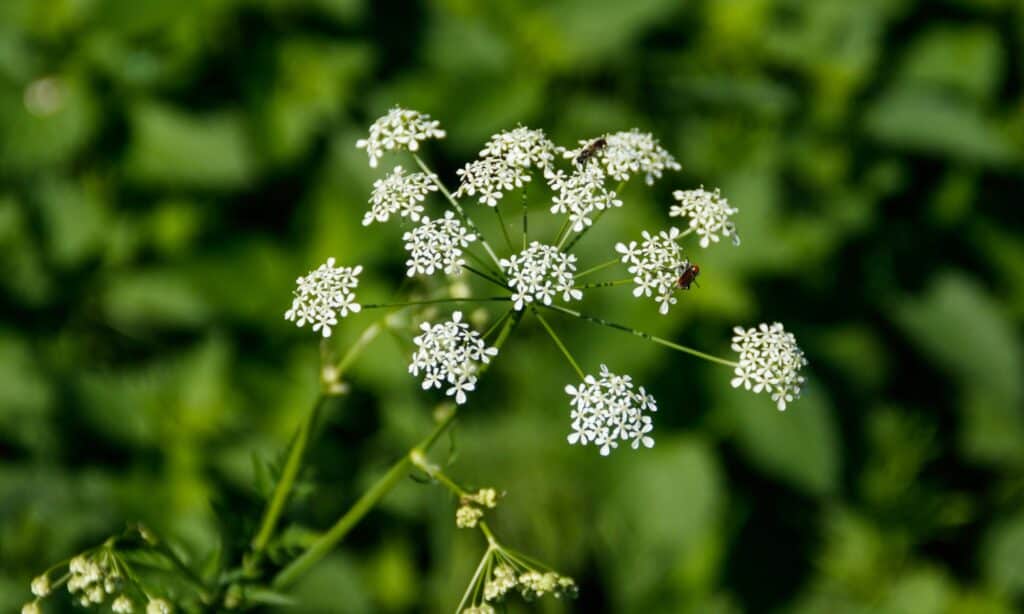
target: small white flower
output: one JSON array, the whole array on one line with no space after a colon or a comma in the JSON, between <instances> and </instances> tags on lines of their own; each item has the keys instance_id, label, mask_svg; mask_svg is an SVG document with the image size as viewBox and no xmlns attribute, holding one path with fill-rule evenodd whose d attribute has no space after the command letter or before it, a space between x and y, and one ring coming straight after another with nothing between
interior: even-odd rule
<instances>
[{"instance_id":1,"label":"small white flower","mask_svg":"<svg viewBox=\"0 0 1024 614\"><path fill-rule=\"evenodd\" d=\"M785 331L781 323L763 323L754 328L735 327L731 348L739 354L739 363L735 370L735 377L730 381L733 387L741 386L756 393L768 391L779 410L785 410L788 403L798 398L805 378L800 373L801 368L807 365L807 360L792 334Z\"/></svg>"},{"instance_id":2,"label":"small white flower","mask_svg":"<svg viewBox=\"0 0 1024 614\"><path fill-rule=\"evenodd\" d=\"M495 614L495 609L487 603L483 603L476 606L467 607L462 610L462 614Z\"/></svg>"},{"instance_id":3,"label":"small white flower","mask_svg":"<svg viewBox=\"0 0 1024 614\"><path fill-rule=\"evenodd\" d=\"M32 594L38 597L45 597L51 593L51 585L47 574L42 575L38 576L32 580L30 585Z\"/></svg>"},{"instance_id":4,"label":"small white flower","mask_svg":"<svg viewBox=\"0 0 1024 614\"><path fill-rule=\"evenodd\" d=\"M20 610L21 614L42 614L42 611L37 601L33 601L24 604Z\"/></svg>"},{"instance_id":5,"label":"small white flower","mask_svg":"<svg viewBox=\"0 0 1024 614\"><path fill-rule=\"evenodd\" d=\"M359 284L358 276L362 270L362 266L348 267L334 267L335 260L332 256L321 266L307 275L296 280L297 287L295 291L291 308L284 314L285 319L296 322L297 327L303 327L306 322L311 322L313 331L322 331L322 335L326 338L331 336L331 327L338 323L338 316L345 318L350 312L355 313L361 311L361 306L355 300L354 290Z\"/></svg>"},{"instance_id":6,"label":"small white flower","mask_svg":"<svg viewBox=\"0 0 1024 614\"><path fill-rule=\"evenodd\" d=\"M528 248L508 259L502 259L499 263L508 276L515 310L521 311L526 304L536 301L549 306L556 295L561 294L563 301L582 299L582 291L574 287L575 264L576 256L562 253L555 247L534 241Z\"/></svg>"},{"instance_id":7,"label":"small white flower","mask_svg":"<svg viewBox=\"0 0 1024 614\"><path fill-rule=\"evenodd\" d=\"M357 140L356 147L367 150L370 167L376 167L385 150L390 151L406 149L416 152L420 142L435 138L444 138L447 133L439 128L439 122L431 119L429 115L423 114L416 111L394 107L385 115L379 118L370 126L368 138Z\"/></svg>"},{"instance_id":8,"label":"small white flower","mask_svg":"<svg viewBox=\"0 0 1024 614\"><path fill-rule=\"evenodd\" d=\"M732 238L732 243L737 246L741 243L734 224L729 218L739 210L730 206L727 199L721 197L720 189L716 189L712 192L705 191L702 187L695 190L673 192L673 196L680 204L671 206L669 215L673 217L688 217L690 227L701 237L700 242L701 247L706 248L712 242L720 241L719 233L723 236Z\"/></svg>"},{"instance_id":9,"label":"small white flower","mask_svg":"<svg viewBox=\"0 0 1024 614\"><path fill-rule=\"evenodd\" d=\"M537 167L547 171L551 166L559 149L550 141L542 130L518 125L515 129L501 132L492 136L480 153L480 158L496 158L502 160L510 166L527 168Z\"/></svg>"},{"instance_id":10,"label":"small white flower","mask_svg":"<svg viewBox=\"0 0 1024 614\"><path fill-rule=\"evenodd\" d=\"M516 587L518 581L516 570L508 564L500 564L494 568L491 579L487 581L484 587L484 600L491 601L503 597L508 591Z\"/></svg>"},{"instance_id":11,"label":"small white flower","mask_svg":"<svg viewBox=\"0 0 1024 614\"><path fill-rule=\"evenodd\" d=\"M506 191L521 187L530 180L530 176L525 167L509 163L505 158L497 157L484 157L469 163L457 171L460 178L460 185L455 193L455 197L472 196L477 196L478 201L491 207L495 207Z\"/></svg>"},{"instance_id":12,"label":"small white flower","mask_svg":"<svg viewBox=\"0 0 1024 614\"><path fill-rule=\"evenodd\" d=\"M462 322L462 313L457 311L452 314L452 320L435 325L425 322L420 325L422 333L412 340L418 349L414 352L408 371L417 378L423 370L422 389L439 388L447 384L446 395L455 397L456 403L461 404L466 403L466 392L474 390L480 364L489 362L498 352L497 348L487 347L480 334Z\"/></svg>"},{"instance_id":13,"label":"small white flower","mask_svg":"<svg viewBox=\"0 0 1024 614\"><path fill-rule=\"evenodd\" d=\"M567 178L561 170L548 174L549 187L557 193L552 199L551 212L555 214L568 214L574 232L579 232L593 223L591 217L594 212L622 206L622 202L613 190L608 190L605 185L606 175L602 168L595 164L587 164L574 170Z\"/></svg>"},{"instance_id":14,"label":"small white flower","mask_svg":"<svg viewBox=\"0 0 1024 614\"><path fill-rule=\"evenodd\" d=\"M432 176L422 173L405 174L403 167L399 165L386 177L375 181L369 202L371 207L362 220L364 227L375 221L384 223L394 214L410 218L413 222L418 221L424 209L423 201L428 193L438 189Z\"/></svg>"},{"instance_id":15,"label":"small white flower","mask_svg":"<svg viewBox=\"0 0 1024 614\"><path fill-rule=\"evenodd\" d=\"M134 605L130 598L125 595L120 595L115 599L111 605L112 612L116 614L131 614L134 610Z\"/></svg>"},{"instance_id":16,"label":"small white flower","mask_svg":"<svg viewBox=\"0 0 1024 614\"><path fill-rule=\"evenodd\" d=\"M662 231L654 236L644 230L642 234L643 240L639 245L634 241L616 244L615 248L621 255L622 262L627 264L629 273L633 274L634 288L633 293L635 297L645 296L649 297L653 295L656 302L660 304L659 311L663 315L668 313L670 306L677 302L678 279L687 262L683 255L683 251L677 241L681 231L673 227L668 231Z\"/></svg>"},{"instance_id":17,"label":"small white flower","mask_svg":"<svg viewBox=\"0 0 1024 614\"><path fill-rule=\"evenodd\" d=\"M459 528L473 528L477 526L479 520L483 517L484 513L481 509L470 505L463 505L458 508L456 512L456 526Z\"/></svg>"},{"instance_id":18,"label":"small white flower","mask_svg":"<svg viewBox=\"0 0 1024 614\"><path fill-rule=\"evenodd\" d=\"M570 444L586 445L592 443L600 447L600 455L608 455L612 449L617 447L619 441L630 441L632 449L637 449L641 444L648 448L653 447L655 441L649 434L653 429L652 419L647 412L657 412L655 399L647 394L642 386L635 390L630 376L620 376L611 372L602 364L599 378L588 374L579 386L566 386L565 390L571 397L571 434L567 437Z\"/></svg>"},{"instance_id":19,"label":"small white flower","mask_svg":"<svg viewBox=\"0 0 1024 614\"><path fill-rule=\"evenodd\" d=\"M410 277L419 274L432 275L436 270L452 275L460 274L464 264L463 249L476 239L476 235L468 232L450 210L445 212L444 217L433 220L425 216L420 225L411 231L404 233L405 248L411 257L406 262L408 269L406 274Z\"/></svg>"},{"instance_id":20,"label":"small white flower","mask_svg":"<svg viewBox=\"0 0 1024 614\"><path fill-rule=\"evenodd\" d=\"M172 605L164 599L159 598L157 599L150 599L146 608L146 614L170 614L174 611Z\"/></svg>"},{"instance_id":21,"label":"small white flower","mask_svg":"<svg viewBox=\"0 0 1024 614\"><path fill-rule=\"evenodd\" d=\"M644 173L646 184L651 185L660 178L665 170L681 170L680 165L668 151L664 149L651 133L642 133L635 127L630 131L619 132L602 136L606 144L594 151L594 157L602 163L608 175L619 181L628 181L634 173ZM565 151L565 158L577 159L582 151L593 144L597 139L581 140L579 148Z\"/></svg>"}]
</instances>

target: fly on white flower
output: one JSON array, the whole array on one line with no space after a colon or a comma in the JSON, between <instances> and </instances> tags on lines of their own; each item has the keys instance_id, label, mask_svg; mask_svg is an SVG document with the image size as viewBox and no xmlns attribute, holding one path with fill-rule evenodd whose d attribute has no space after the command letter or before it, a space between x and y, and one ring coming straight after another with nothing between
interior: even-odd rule
<instances>
[{"instance_id":1,"label":"fly on white flower","mask_svg":"<svg viewBox=\"0 0 1024 614\"><path fill-rule=\"evenodd\" d=\"M712 192L706 191L702 185L700 189L685 191L678 190L672 193L679 204L671 207L669 213L670 217L689 217L689 227L694 229L700 238L701 248L707 248L712 241L717 243L720 239L719 234L726 237L732 237L732 243L737 246L741 243L734 224L729 218L739 210L730 206L727 199L723 198L718 187Z\"/></svg>"},{"instance_id":2,"label":"fly on white flower","mask_svg":"<svg viewBox=\"0 0 1024 614\"><path fill-rule=\"evenodd\" d=\"M488 363L499 351L494 347L487 347L481 335L464 322L460 311L454 311L451 321L433 325L425 322L420 325L421 333L412 340L417 347L409 366L409 372L417 378L423 372L422 389L441 388L447 384L446 395L455 397L456 404L465 404L467 392L474 390L480 364Z\"/></svg>"},{"instance_id":3,"label":"fly on white flower","mask_svg":"<svg viewBox=\"0 0 1024 614\"><path fill-rule=\"evenodd\" d=\"M770 325L765 322L754 328L735 327L732 342L732 349L739 353L739 363L735 369L735 377L730 381L733 387L741 386L756 393L768 391L779 410L785 410L788 404L799 397L804 378L799 371L807 365L807 361L794 336L785 330L781 323L776 322Z\"/></svg>"},{"instance_id":4,"label":"fly on white flower","mask_svg":"<svg viewBox=\"0 0 1024 614\"><path fill-rule=\"evenodd\" d=\"M616 244L615 248L621 255L622 262L628 265L628 270L633 276L634 288L633 293L634 297L654 296L655 302L659 303L659 312L663 315L667 314L671 305L677 304L676 293L680 286L681 276L688 271L692 271L692 266L684 256L682 248L677 241L681 231L674 227L667 231L661 231L655 236L646 231L642 232L643 241L638 245L636 241Z\"/></svg>"},{"instance_id":5,"label":"fly on white flower","mask_svg":"<svg viewBox=\"0 0 1024 614\"><path fill-rule=\"evenodd\" d=\"M460 274L464 264L463 249L477 239L476 235L468 232L450 210L445 212L444 217L432 220L428 217L423 217L421 224L411 231L404 233L405 248L411 257L405 262L408 268L407 275L411 277L417 274L431 275L438 270L450 275Z\"/></svg>"},{"instance_id":6,"label":"fly on white flower","mask_svg":"<svg viewBox=\"0 0 1024 614\"><path fill-rule=\"evenodd\" d=\"M653 447L654 439L649 434L653 429L652 420L648 412L657 412L656 400L642 388L634 389L631 377L613 374L602 363L599 376L587 375L579 386L567 385L564 390L571 398L571 433L567 439L570 444L587 445L591 443L600 447L600 454L606 456L622 441L629 441L633 450L642 445L648 448Z\"/></svg>"},{"instance_id":7,"label":"fly on white flower","mask_svg":"<svg viewBox=\"0 0 1024 614\"><path fill-rule=\"evenodd\" d=\"M406 174L404 168L399 165L394 168L391 174L384 178L376 180L373 185L373 189L369 202L372 208L363 216L362 225L367 226L374 222L386 222L390 216L396 214L410 219L415 222L419 220L424 208L423 202L429 193L438 189L434 177L425 173L416 173Z\"/></svg>"},{"instance_id":8,"label":"fly on white flower","mask_svg":"<svg viewBox=\"0 0 1024 614\"><path fill-rule=\"evenodd\" d=\"M335 260L332 256L322 265L305 276L297 279L291 308L284 314L285 320L294 321L298 327L302 327L308 322L312 323L313 332L320 331L325 338L331 337L331 327L337 325L339 315L343 318L349 314L359 312L362 308L356 301L354 290L359 284L358 276L362 270L362 266L348 267L335 267Z\"/></svg>"},{"instance_id":9,"label":"fly on white flower","mask_svg":"<svg viewBox=\"0 0 1024 614\"><path fill-rule=\"evenodd\" d=\"M368 138L357 140L356 147L367 151L370 167L376 167L384 152L407 149L414 152L419 149L419 143L431 139L445 138L446 134L440 127L440 123L417 111L394 107L385 115L377 119L370 127Z\"/></svg>"},{"instance_id":10,"label":"fly on white flower","mask_svg":"<svg viewBox=\"0 0 1024 614\"><path fill-rule=\"evenodd\" d=\"M555 296L561 294L563 301L578 300L582 299L582 291L574 287L575 265L576 259L574 255L563 253L555 247L534 241L528 248L509 258L500 260L500 265L508 276L508 283L513 292L512 298L514 309L521 312L526 305L535 301L547 305L551 304Z\"/></svg>"}]
</instances>

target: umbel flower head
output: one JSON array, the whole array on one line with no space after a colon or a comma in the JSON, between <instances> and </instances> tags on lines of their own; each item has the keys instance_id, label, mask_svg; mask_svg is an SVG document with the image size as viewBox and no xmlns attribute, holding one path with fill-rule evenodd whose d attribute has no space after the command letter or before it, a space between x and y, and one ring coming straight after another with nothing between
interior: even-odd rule
<instances>
[{"instance_id":1,"label":"umbel flower head","mask_svg":"<svg viewBox=\"0 0 1024 614\"><path fill-rule=\"evenodd\" d=\"M404 234L405 248L410 256L406 263L408 269L406 274L410 277L419 274L431 275L438 270L453 275L461 273L462 267L465 263L462 250L477 239L476 235L468 232L449 209L442 218L432 220L425 216L418 227Z\"/></svg>"},{"instance_id":2,"label":"umbel flower head","mask_svg":"<svg viewBox=\"0 0 1024 614\"><path fill-rule=\"evenodd\" d=\"M423 372L422 389L439 388L447 384L446 395L455 397L456 404L466 403L466 392L474 390L480 364L489 362L498 352L497 348L487 347L480 334L463 322L461 311L454 311L451 321L433 325L424 321L420 327L422 333L412 340L418 349L414 352L408 371L417 378Z\"/></svg>"},{"instance_id":3,"label":"umbel flower head","mask_svg":"<svg viewBox=\"0 0 1024 614\"><path fill-rule=\"evenodd\" d=\"M397 214L417 222L424 210L423 202L428 193L438 189L433 177L425 173L405 174L404 168L399 165L394 168L391 174L384 178L376 180L373 185L373 189L369 202L372 208L363 216L362 225L367 226L374 222L386 222L390 216Z\"/></svg>"},{"instance_id":4,"label":"umbel flower head","mask_svg":"<svg viewBox=\"0 0 1024 614\"><path fill-rule=\"evenodd\" d=\"M574 281L576 256L563 253L553 246L534 241L528 248L509 258L500 260L500 265L509 277L509 285L513 292L512 298L514 309L521 311L527 304L536 301L549 306L556 295L561 294L564 301L582 299L582 291L574 287Z\"/></svg>"},{"instance_id":5,"label":"umbel flower head","mask_svg":"<svg viewBox=\"0 0 1024 614\"><path fill-rule=\"evenodd\" d=\"M457 171L461 183L455 193L455 197L470 196L476 196L479 202L494 208L507 191L521 187L531 178L525 167L520 165L510 163L505 157L484 157L469 163Z\"/></svg>"},{"instance_id":6,"label":"umbel flower head","mask_svg":"<svg viewBox=\"0 0 1024 614\"><path fill-rule=\"evenodd\" d=\"M620 253L622 262L627 264L635 285L633 292L635 297L654 295L654 300L660 304L659 311L663 315L668 313L670 306L675 304L678 279L686 261L681 246L676 242L681 232L676 228L672 228L668 231L661 231L656 235L652 235L646 231L642 232L643 241L638 245L636 241L630 241L628 245L620 242L614 248Z\"/></svg>"},{"instance_id":7,"label":"umbel flower head","mask_svg":"<svg viewBox=\"0 0 1024 614\"><path fill-rule=\"evenodd\" d=\"M732 342L732 349L739 353L739 363L735 369L735 376L731 382L733 387L741 386L756 393L768 391L779 410L785 410L788 403L798 398L805 379L800 374L801 368L807 365L807 361L794 336L785 330L781 323L763 323L754 328L735 327Z\"/></svg>"},{"instance_id":8,"label":"umbel flower head","mask_svg":"<svg viewBox=\"0 0 1024 614\"><path fill-rule=\"evenodd\" d=\"M439 122L431 119L429 115L423 114L416 111L394 107L385 115L379 118L370 126L368 138L358 140L356 146L367 151L370 167L376 167L379 159L383 157L383 152L407 149L414 152L419 149L419 143L428 139L443 138L447 135L440 127Z\"/></svg>"},{"instance_id":9,"label":"umbel flower head","mask_svg":"<svg viewBox=\"0 0 1024 614\"><path fill-rule=\"evenodd\" d=\"M552 199L551 212L555 214L568 214L570 223L574 232L579 232L593 223L592 216L595 212L622 206L622 202L612 190L607 189L605 184L606 174L599 165L589 164L575 169L568 177L562 170L548 174L549 187L557 193Z\"/></svg>"},{"instance_id":10,"label":"umbel flower head","mask_svg":"<svg viewBox=\"0 0 1024 614\"><path fill-rule=\"evenodd\" d=\"M559 149L550 141L541 129L532 129L520 125L514 129L501 132L492 136L480 153L480 158L495 158L503 161L510 166L524 168L540 168L546 171L550 168Z\"/></svg>"},{"instance_id":11,"label":"umbel flower head","mask_svg":"<svg viewBox=\"0 0 1024 614\"><path fill-rule=\"evenodd\" d=\"M571 396L571 434L567 437L570 444L587 445L591 443L600 447L600 454L605 456L622 441L630 441L632 449L637 449L641 444L648 448L653 447L655 441L649 434L653 429L652 421L648 412L657 412L655 399L647 394L642 386L635 390L630 376L615 375L602 363L598 378L588 374L579 386L567 385L564 391Z\"/></svg>"},{"instance_id":12,"label":"umbel flower head","mask_svg":"<svg viewBox=\"0 0 1024 614\"><path fill-rule=\"evenodd\" d=\"M712 193L702 188L686 191L676 190L672 196L680 203L671 207L669 213L670 217L689 217L689 227L694 229L700 238L700 244L704 249L712 243L720 240L719 234L726 237L732 237L732 243L737 246L741 243L734 224L729 218L739 210L730 206L727 199L723 198L718 187Z\"/></svg>"},{"instance_id":13,"label":"umbel flower head","mask_svg":"<svg viewBox=\"0 0 1024 614\"><path fill-rule=\"evenodd\" d=\"M668 151L664 149L651 133L642 133L635 127L630 131L623 131L603 136L605 145L595 151L595 155L604 167L608 175L618 181L627 182L633 174L644 173L646 185L653 185L654 181L660 178L665 170L680 170L681 166ZM595 139L580 141L580 147L574 150L566 151L564 155L568 158L577 159L581 152L594 143Z\"/></svg>"},{"instance_id":14,"label":"umbel flower head","mask_svg":"<svg viewBox=\"0 0 1024 614\"><path fill-rule=\"evenodd\" d=\"M311 322L313 331L321 331L324 338L331 337L331 327L338 324L338 316L345 317L351 312L359 312L362 308L355 300L354 290L358 285L358 276L362 270L362 266L348 267L334 267L335 260L332 256L321 266L307 275L296 280L297 285L291 307L284 315L285 319L296 322L297 327L303 327L307 322Z\"/></svg>"}]
</instances>

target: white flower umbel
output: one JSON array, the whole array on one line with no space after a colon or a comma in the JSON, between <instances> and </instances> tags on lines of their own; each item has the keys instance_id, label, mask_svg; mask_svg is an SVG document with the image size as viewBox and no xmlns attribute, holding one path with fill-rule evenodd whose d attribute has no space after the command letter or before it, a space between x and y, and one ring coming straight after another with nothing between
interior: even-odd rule
<instances>
[{"instance_id":1,"label":"white flower umbel","mask_svg":"<svg viewBox=\"0 0 1024 614\"><path fill-rule=\"evenodd\" d=\"M407 275L411 277L417 274L431 275L438 271L453 275L461 273L464 264L463 249L477 238L475 234L469 233L451 211L446 211L443 218L432 220L425 216L418 227L404 234L405 248L411 257L405 262L408 268Z\"/></svg>"},{"instance_id":2,"label":"white flower umbel","mask_svg":"<svg viewBox=\"0 0 1024 614\"><path fill-rule=\"evenodd\" d=\"M661 146L651 133L641 133L637 128L630 130L601 136L605 141L604 146L594 150L594 157L602 163L608 175L619 181L628 181L634 173L644 173L646 183L651 186L656 179L660 179L666 169L678 171L681 167L671 154ZM564 154L566 158L577 159L584 150L592 146L597 139L580 141L580 147L574 150L567 150Z\"/></svg>"},{"instance_id":3,"label":"white flower umbel","mask_svg":"<svg viewBox=\"0 0 1024 614\"><path fill-rule=\"evenodd\" d=\"M547 171L551 166L556 156L558 149L547 137L541 129L532 129L519 125L515 129L504 131L494 135L479 154L481 158L495 158L500 159L510 166L526 168L539 168Z\"/></svg>"},{"instance_id":4,"label":"white flower umbel","mask_svg":"<svg viewBox=\"0 0 1024 614\"><path fill-rule=\"evenodd\" d=\"M423 114L416 111L394 107L385 115L379 118L370 126L368 138L357 140L356 147L367 150L370 167L376 167L384 151L392 151L406 149L414 152L418 150L420 142L435 138L444 138L446 134L439 126L439 122L431 119L429 115Z\"/></svg>"},{"instance_id":5,"label":"white flower umbel","mask_svg":"<svg viewBox=\"0 0 1024 614\"><path fill-rule=\"evenodd\" d=\"M620 242L614 248L620 253L622 262L628 265L628 270L633 276L634 287L633 294L636 297L653 295L655 302L659 304L659 312L664 315L668 313L670 306L677 302L678 279L686 264L682 248L677 242L680 232L677 228L672 228L668 231L662 231L653 236L646 231L642 232L643 241L638 245L636 241L630 241L628 245Z\"/></svg>"},{"instance_id":6,"label":"white flower umbel","mask_svg":"<svg viewBox=\"0 0 1024 614\"><path fill-rule=\"evenodd\" d=\"M754 328L735 327L732 342L732 349L739 353L739 363L735 369L735 376L731 382L733 387L741 386L756 393L768 391L779 410L786 410L787 404L800 397L800 389L805 380L800 374L801 368L807 365L807 361L794 336L786 331L781 323L763 323Z\"/></svg>"},{"instance_id":7,"label":"white flower umbel","mask_svg":"<svg viewBox=\"0 0 1024 614\"><path fill-rule=\"evenodd\" d=\"M385 178L376 180L373 185L373 191L369 200L371 207L365 214L362 223L365 227L374 222L386 222L390 216L396 214L418 222L424 209L423 203L428 193L438 189L433 177L424 173L416 173L406 174L404 168L399 165Z\"/></svg>"},{"instance_id":8,"label":"white flower umbel","mask_svg":"<svg viewBox=\"0 0 1024 614\"><path fill-rule=\"evenodd\" d=\"M313 332L320 331L325 338L331 337L331 327L337 325L339 315L344 318L350 313L360 312L361 306L356 301L354 290L359 284L358 276L362 270L362 266L348 267L334 267L335 260L332 256L321 266L307 275L296 280L297 285L291 307L284 315L285 319L296 322L297 327L302 327L308 322L312 323Z\"/></svg>"},{"instance_id":9,"label":"white flower umbel","mask_svg":"<svg viewBox=\"0 0 1024 614\"><path fill-rule=\"evenodd\" d=\"M422 389L439 388L447 384L446 395L455 397L456 404L466 403L466 392L474 390L480 365L487 362L498 353L497 348L487 347L480 334L463 322L461 312L457 311L452 314L451 321L433 325L427 322L422 323L420 327L422 333L413 339L416 348L409 366L409 372L417 378L423 372Z\"/></svg>"},{"instance_id":10,"label":"white flower umbel","mask_svg":"<svg viewBox=\"0 0 1024 614\"><path fill-rule=\"evenodd\" d=\"M716 188L713 192L705 191L703 186L699 189L684 191L678 190L673 193L673 197L680 203L671 207L669 213L670 217L689 217L689 225L700 237L700 244L704 249L712 243L720 240L719 234L726 237L732 237L732 243L737 246L741 243L734 224L729 218L739 210L730 206L727 199L722 198L720 190Z\"/></svg>"},{"instance_id":11,"label":"white flower umbel","mask_svg":"<svg viewBox=\"0 0 1024 614\"><path fill-rule=\"evenodd\" d=\"M520 311L528 304L536 301L549 306L556 295L561 294L563 301L582 299L582 291L574 287L575 264L576 256L562 253L556 247L533 241L528 248L509 258L500 260L500 265L508 276L508 283L513 292L514 309Z\"/></svg>"},{"instance_id":12,"label":"white flower umbel","mask_svg":"<svg viewBox=\"0 0 1024 614\"><path fill-rule=\"evenodd\" d=\"M503 158L495 157L484 157L469 163L457 172L460 178L460 185L455 193L455 197L476 196L480 203L495 207L506 191L521 187L530 180L530 175L523 166L511 164Z\"/></svg>"},{"instance_id":13,"label":"white flower umbel","mask_svg":"<svg viewBox=\"0 0 1024 614\"><path fill-rule=\"evenodd\" d=\"M637 449L641 444L648 448L653 447L654 439L648 434L654 429L648 412L657 412L656 401L641 387L635 390L630 376L622 376L611 373L605 365L601 365L599 378L588 374L579 386L567 385L564 391L572 397L571 423L572 433L567 437L570 444L587 445L591 443L600 447L600 455L608 455L612 449L617 447L619 441L630 441L633 449Z\"/></svg>"},{"instance_id":14,"label":"white flower umbel","mask_svg":"<svg viewBox=\"0 0 1024 614\"><path fill-rule=\"evenodd\" d=\"M161 598L153 599L151 598L148 602L146 608L146 614L172 614L173 610L173 606L167 601Z\"/></svg>"},{"instance_id":15,"label":"white flower umbel","mask_svg":"<svg viewBox=\"0 0 1024 614\"><path fill-rule=\"evenodd\" d=\"M552 200L551 212L555 214L568 214L573 232L579 232L593 223L591 217L595 212L615 207L622 207L622 202L613 191L606 188L606 174L602 168L595 164L587 164L574 170L570 175L566 176L562 170L549 174L548 183L556 194Z\"/></svg>"}]
</instances>

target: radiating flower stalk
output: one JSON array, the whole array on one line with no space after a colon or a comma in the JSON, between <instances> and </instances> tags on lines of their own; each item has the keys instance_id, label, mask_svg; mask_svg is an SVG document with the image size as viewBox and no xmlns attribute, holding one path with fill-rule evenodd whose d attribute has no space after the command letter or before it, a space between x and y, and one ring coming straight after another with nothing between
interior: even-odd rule
<instances>
[{"instance_id":1,"label":"radiating flower stalk","mask_svg":"<svg viewBox=\"0 0 1024 614\"><path fill-rule=\"evenodd\" d=\"M333 549L406 475L419 470L457 497L456 526L480 530L488 546L456 611L472 614L491 612L515 592L526 598L575 595L574 581L501 544L486 523L501 497L494 489L465 490L427 459L430 448L451 427L462 407L471 404L480 382L517 326L536 320L569 365L565 385L568 444L592 446L604 457L621 447L639 450L653 447L657 403L653 394L605 359L581 364L557 331L564 319L617 330L733 370L732 386L756 393L766 392L781 411L799 397L806 361L793 336L778 323L736 328L732 343L737 359L720 357L577 309L588 293L631 284L634 298L654 301L653 311L665 316L685 306L685 297L701 270L690 261L691 249L708 249L725 237L740 245L733 217L738 211L718 190L676 190L664 224L605 247L605 258L585 263L572 250L598 222L627 206L620 194L636 176L648 187L681 167L653 136L635 129L581 140L575 148L558 147L540 130L519 126L492 136L480 153L457 172L458 186L451 191L420 155L429 142L446 136L439 122L420 112L395 107L373 123L366 138L358 141L374 169L391 155L397 164L374 184L362 223L368 230L399 217L405 227L406 277L392 302L366 302L357 296L364 268L349 254L333 257L297 280L292 302L283 317L322 336L321 395L297 428L245 559L201 587L199 601L206 610L231 609L277 598ZM442 397L433 430L398 459L346 512L289 562L267 561L304 459L318 413L331 398L348 392L348 370L383 331L410 347L409 371L426 393ZM113 550L104 546L108 569L124 572L100 601L123 609L170 606L176 595L152 595L112 562ZM380 312L339 360L327 343L344 319ZM24 611L30 614L50 587L71 582L71 575L53 577L48 573L32 584L37 598ZM559 220L561 229L549 242L531 233L546 225L528 221L535 212ZM502 235L492 239L483 234L473 218L486 213L496 216ZM100 597L95 581L83 587L84 604ZM505 216L521 213L520 237ZM530 204L538 199L546 204L537 212ZM694 248L684 245L691 235L697 239ZM602 281L615 267L624 271ZM521 191L521 204L509 195Z\"/></svg>"}]
</instances>

